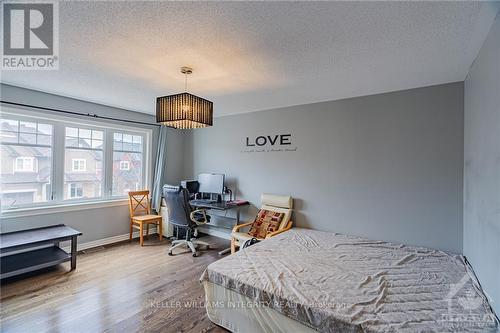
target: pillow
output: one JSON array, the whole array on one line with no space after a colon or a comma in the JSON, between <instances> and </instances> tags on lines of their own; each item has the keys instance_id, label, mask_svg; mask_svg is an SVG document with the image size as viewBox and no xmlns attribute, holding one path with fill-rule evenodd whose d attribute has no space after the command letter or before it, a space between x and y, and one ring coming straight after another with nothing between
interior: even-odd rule
<instances>
[{"instance_id":1,"label":"pillow","mask_svg":"<svg viewBox=\"0 0 500 333\"><path fill-rule=\"evenodd\" d=\"M261 209L257 215L248 233L251 236L257 238L264 239L268 233L278 230L282 220L284 216L284 213L277 212L263 209Z\"/></svg>"}]
</instances>

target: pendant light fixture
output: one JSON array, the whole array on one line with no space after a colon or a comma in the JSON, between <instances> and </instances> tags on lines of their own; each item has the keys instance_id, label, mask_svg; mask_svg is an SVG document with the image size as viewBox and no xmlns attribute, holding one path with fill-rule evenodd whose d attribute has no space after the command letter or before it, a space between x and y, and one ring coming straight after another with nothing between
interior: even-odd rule
<instances>
[{"instance_id":1,"label":"pendant light fixture","mask_svg":"<svg viewBox=\"0 0 500 333\"><path fill-rule=\"evenodd\" d=\"M192 74L192 68L188 67L181 67L181 71L185 76L185 92L177 94L160 97L157 98L156 109L156 117L157 123L179 129L190 129L208 127L213 125L213 102L191 94L187 92L187 78L189 74Z\"/></svg>"}]
</instances>

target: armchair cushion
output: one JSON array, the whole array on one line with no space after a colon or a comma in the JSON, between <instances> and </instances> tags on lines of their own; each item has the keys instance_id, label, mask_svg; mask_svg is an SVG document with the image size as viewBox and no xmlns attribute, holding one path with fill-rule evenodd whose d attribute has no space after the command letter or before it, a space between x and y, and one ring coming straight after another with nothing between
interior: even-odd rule
<instances>
[{"instance_id":1,"label":"armchair cushion","mask_svg":"<svg viewBox=\"0 0 500 333\"><path fill-rule=\"evenodd\" d=\"M276 207L288 209L292 209L293 205L293 200L291 196L282 195L278 195L263 193L261 196L261 201L263 205L271 206Z\"/></svg>"},{"instance_id":2,"label":"armchair cushion","mask_svg":"<svg viewBox=\"0 0 500 333\"><path fill-rule=\"evenodd\" d=\"M278 212L270 210L261 209L258 214L255 220L252 224L248 234L251 237L261 238L261 239L265 238L268 233L276 231L280 228L281 223L285 214L282 212Z\"/></svg>"},{"instance_id":3,"label":"armchair cushion","mask_svg":"<svg viewBox=\"0 0 500 333\"><path fill-rule=\"evenodd\" d=\"M276 212L284 213L281 224L279 228L280 230L286 227L288 223L291 219L293 203L293 200L291 196L283 195L278 195L263 193L261 197L262 206L261 209L270 210Z\"/></svg>"},{"instance_id":4,"label":"armchair cushion","mask_svg":"<svg viewBox=\"0 0 500 333\"><path fill-rule=\"evenodd\" d=\"M279 226L279 230L285 227L291 219L292 211L293 210L289 209L277 207L265 205L262 205L261 210L266 210L278 213L283 213L284 215L282 219L281 220L281 225Z\"/></svg>"}]
</instances>

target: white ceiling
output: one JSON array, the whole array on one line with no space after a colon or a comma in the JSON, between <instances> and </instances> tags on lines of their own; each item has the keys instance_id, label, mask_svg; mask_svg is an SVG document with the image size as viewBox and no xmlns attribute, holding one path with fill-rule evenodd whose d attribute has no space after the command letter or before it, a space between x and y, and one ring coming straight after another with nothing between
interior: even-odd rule
<instances>
[{"instance_id":1,"label":"white ceiling","mask_svg":"<svg viewBox=\"0 0 500 333\"><path fill-rule=\"evenodd\" d=\"M216 116L371 94L464 80L499 8L491 3L475 2L199 2L89 2L60 2L60 69L56 71L3 71L2 82L137 111L154 114L155 97L184 91L184 79L178 68L186 64L195 70L189 81L189 91L213 101Z\"/></svg>"}]
</instances>

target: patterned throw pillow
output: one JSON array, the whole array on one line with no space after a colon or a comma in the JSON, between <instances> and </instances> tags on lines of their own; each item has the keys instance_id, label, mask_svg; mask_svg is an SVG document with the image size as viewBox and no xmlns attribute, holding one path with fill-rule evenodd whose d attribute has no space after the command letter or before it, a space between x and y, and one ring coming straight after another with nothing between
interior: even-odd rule
<instances>
[{"instance_id":1,"label":"patterned throw pillow","mask_svg":"<svg viewBox=\"0 0 500 333\"><path fill-rule=\"evenodd\" d=\"M262 239L264 239L268 233L278 230L284 215L284 213L282 213L261 209L257 215L248 233L250 236Z\"/></svg>"}]
</instances>

